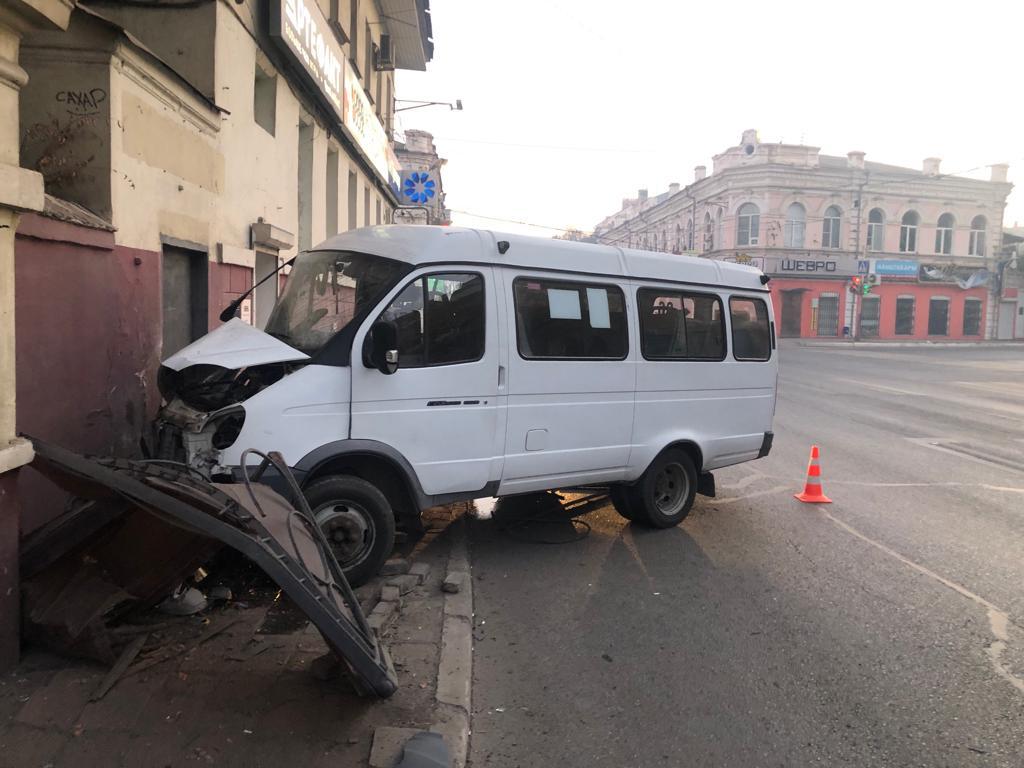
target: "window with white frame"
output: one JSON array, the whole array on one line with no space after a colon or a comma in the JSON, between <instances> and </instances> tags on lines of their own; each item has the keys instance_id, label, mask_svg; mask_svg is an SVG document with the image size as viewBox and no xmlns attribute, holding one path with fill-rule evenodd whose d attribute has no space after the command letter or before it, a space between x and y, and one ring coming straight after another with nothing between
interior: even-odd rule
<instances>
[{"instance_id":1,"label":"window with white frame","mask_svg":"<svg viewBox=\"0 0 1024 768\"><path fill-rule=\"evenodd\" d=\"M838 207L834 206L830 206L825 212L823 220L822 239L822 248L840 248L840 242L841 214Z\"/></svg>"},{"instance_id":2,"label":"window with white frame","mask_svg":"<svg viewBox=\"0 0 1024 768\"><path fill-rule=\"evenodd\" d=\"M884 251L885 243L885 222L883 210L876 208L869 211L867 237L867 247L869 251L879 252Z\"/></svg>"},{"instance_id":3,"label":"window with white frame","mask_svg":"<svg viewBox=\"0 0 1024 768\"><path fill-rule=\"evenodd\" d=\"M802 204L794 202L787 207L786 218L784 230L784 243L785 247L794 248L803 248L805 243L806 211Z\"/></svg>"},{"instance_id":4,"label":"window with white frame","mask_svg":"<svg viewBox=\"0 0 1024 768\"><path fill-rule=\"evenodd\" d=\"M970 236L968 253L972 256L980 256L984 257L986 254L986 237L987 221L984 216L979 215L973 218L971 224Z\"/></svg>"},{"instance_id":5,"label":"window with white frame","mask_svg":"<svg viewBox=\"0 0 1024 768\"><path fill-rule=\"evenodd\" d=\"M952 214L948 213L944 213L939 217L936 230L935 247L935 252L938 254L950 255L952 251L952 242L954 226L954 218Z\"/></svg>"},{"instance_id":6,"label":"window with white frame","mask_svg":"<svg viewBox=\"0 0 1024 768\"><path fill-rule=\"evenodd\" d=\"M686 235L686 250L690 251L694 250L694 224L693 219L689 219L687 224Z\"/></svg>"},{"instance_id":7,"label":"window with white frame","mask_svg":"<svg viewBox=\"0 0 1024 768\"><path fill-rule=\"evenodd\" d=\"M739 207L737 218L737 238L736 245L739 247L757 245L759 242L759 209L754 203L746 203Z\"/></svg>"},{"instance_id":8,"label":"window with white frame","mask_svg":"<svg viewBox=\"0 0 1024 768\"><path fill-rule=\"evenodd\" d=\"M908 211L903 216L901 221L899 251L905 253L917 253L917 234L920 218L916 211Z\"/></svg>"}]
</instances>

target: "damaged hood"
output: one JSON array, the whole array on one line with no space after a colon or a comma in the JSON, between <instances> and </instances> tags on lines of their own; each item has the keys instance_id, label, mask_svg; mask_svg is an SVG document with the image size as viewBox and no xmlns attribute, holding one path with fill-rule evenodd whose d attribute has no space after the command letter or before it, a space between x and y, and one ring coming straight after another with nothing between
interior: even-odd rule
<instances>
[{"instance_id":1,"label":"damaged hood","mask_svg":"<svg viewBox=\"0 0 1024 768\"><path fill-rule=\"evenodd\" d=\"M244 367L265 364L297 361L310 359L308 355L298 350L237 318L233 319L167 358L162 364L171 370L178 371L197 364L213 365L233 370Z\"/></svg>"}]
</instances>

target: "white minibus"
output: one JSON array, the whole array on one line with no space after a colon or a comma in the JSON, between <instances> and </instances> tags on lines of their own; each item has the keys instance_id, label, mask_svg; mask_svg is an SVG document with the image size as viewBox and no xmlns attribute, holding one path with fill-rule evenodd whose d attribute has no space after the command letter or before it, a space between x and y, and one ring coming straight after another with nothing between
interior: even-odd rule
<instances>
[{"instance_id":1,"label":"white minibus","mask_svg":"<svg viewBox=\"0 0 1024 768\"><path fill-rule=\"evenodd\" d=\"M688 514L696 493L714 495L712 470L766 456L771 447L778 359L767 277L756 268L708 259L448 227L382 226L349 231L297 256L265 329L259 331L236 317L165 360L158 376L164 404L157 421L159 456L187 463L212 479L240 479L243 450L279 451L292 469L350 580L358 584L376 573L392 550L397 530L417 531L422 509L455 501L581 486L608 486L615 509L629 520L655 527L675 526Z\"/></svg>"}]
</instances>

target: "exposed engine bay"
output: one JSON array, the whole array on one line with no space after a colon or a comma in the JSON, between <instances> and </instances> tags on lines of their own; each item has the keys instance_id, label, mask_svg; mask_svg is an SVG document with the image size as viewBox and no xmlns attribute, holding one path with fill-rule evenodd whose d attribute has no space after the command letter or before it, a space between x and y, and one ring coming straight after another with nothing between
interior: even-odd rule
<instances>
[{"instance_id":1,"label":"exposed engine bay","mask_svg":"<svg viewBox=\"0 0 1024 768\"><path fill-rule=\"evenodd\" d=\"M177 371L164 365L158 371L158 384L164 403L154 424L154 440L150 453L156 458L185 463L209 478L224 474L228 471L218 465L218 452L231 446L237 438L245 421L245 412L242 403L303 365L302 362L276 362L249 366L233 370L210 364L195 364Z\"/></svg>"}]
</instances>

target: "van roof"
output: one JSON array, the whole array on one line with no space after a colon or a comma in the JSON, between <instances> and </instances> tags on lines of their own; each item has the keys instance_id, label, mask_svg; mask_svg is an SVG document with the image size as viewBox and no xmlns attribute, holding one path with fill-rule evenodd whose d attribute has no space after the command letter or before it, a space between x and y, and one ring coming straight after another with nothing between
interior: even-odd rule
<instances>
[{"instance_id":1,"label":"van roof","mask_svg":"<svg viewBox=\"0 0 1024 768\"><path fill-rule=\"evenodd\" d=\"M334 236L317 246L315 250L350 250L374 254L419 266L449 263L482 263L533 269L617 276L705 285L724 286L762 292L768 290L761 280L763 272L755 267L704 258L628 249L605 245L575 242L466 228L416 225L388 225L361 228ZM504 254L498 252L498 244L502 240L509 244Z\"/></svg>"}]
</instances>

